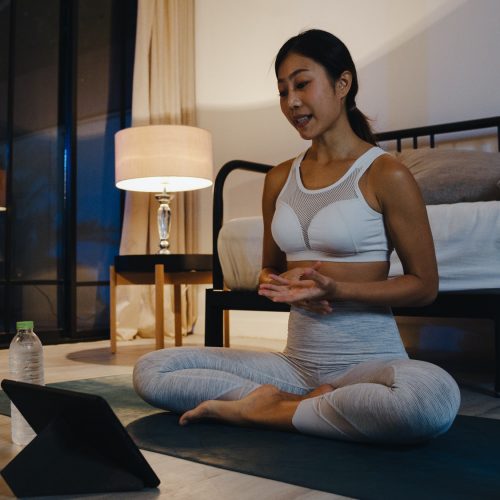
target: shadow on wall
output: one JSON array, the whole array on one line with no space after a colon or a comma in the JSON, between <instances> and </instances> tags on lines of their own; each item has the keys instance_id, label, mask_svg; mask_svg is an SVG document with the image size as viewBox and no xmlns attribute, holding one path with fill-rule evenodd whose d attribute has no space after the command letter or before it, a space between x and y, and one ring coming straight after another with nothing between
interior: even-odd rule
<instances>
[{"instance_id":1,"label":"shadow on wall","mask_svg":"<svg viewBox=\"0 0 500 500\"><path fill-rule=\"evenodd\" d=\"M497 91L500 84L500 66L492 60L495 56L491 48L500 46L500 5L497 0L484 0L477 2L469 0L398 46L367 65L358 68L360 80L360 108L375 120L375 129L379 131L493 116L500 112L500 95Z\"/></svg>"},{"instance_id":2,"label":"shadow on wall","mask_svg":"<svg viewBox=\"0 0 500 500\"><path fill-rule=\"evenodd\" d=\"M280 112L278 99L275 103L266 107L252 108L202 109L198 110L198 122L200 126L209 129L213 135L215 157L214 160L216 172L228 161L238 159L275 165L296 155L308 147L308 142L301 139ZM261 214L261 199L264 176L257 174L245 172L234 172L230 175L226 194L227 204L226 219L255 215Z\"/></svg>"}]
</instances>

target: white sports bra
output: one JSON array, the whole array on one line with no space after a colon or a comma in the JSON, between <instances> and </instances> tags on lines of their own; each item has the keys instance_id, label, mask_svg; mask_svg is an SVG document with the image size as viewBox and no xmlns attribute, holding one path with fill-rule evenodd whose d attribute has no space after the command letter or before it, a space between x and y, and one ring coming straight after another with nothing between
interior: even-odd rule
<instances>
[{"instance_id":1,"label":"white sports bra","mask_svg":"<svg viewBox=\"0 0 500 500\"><path fill-rule=\"evenodd\" d=\"M287 180L277 199L275 211L271 227L273 238L285 254L288 261L311 260L342 262L363 262L388 261L392 250L387 237L382 214L372 209L366 201L359 187L359 180L375 159L385 153L381 148L373 147L360 156L337 182L325 188L310 190L303 186L300 174L300 167L305 151L294 160Z\"/></svg>"}]
</instances>

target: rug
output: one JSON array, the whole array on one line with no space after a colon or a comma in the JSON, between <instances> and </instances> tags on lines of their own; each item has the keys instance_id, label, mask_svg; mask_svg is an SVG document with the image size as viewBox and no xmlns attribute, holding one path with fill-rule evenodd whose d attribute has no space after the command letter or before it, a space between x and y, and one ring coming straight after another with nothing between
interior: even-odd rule
<instances>
[{"instance_id":1,"label":"rug","mask_svg":"<svg viewBox=\"0 0 500 500\"><path fill-rule=\"evenodd\" d=\"M140 400L131 388L131 376L113 376L52 384L58 387L101 395L106 398L134 440L140 448L204 464L355 498L384 499L409 499L436 498L443 499L500 498L500 421L475 417L458 416L449 432L427 444L404 447L363 445L270 430L236 427L210 422L179 427L177 416L153 408ZM6 396L2 392L0 400L0 412L6 414L9 406Z\"/></svg>"}]
</instances>

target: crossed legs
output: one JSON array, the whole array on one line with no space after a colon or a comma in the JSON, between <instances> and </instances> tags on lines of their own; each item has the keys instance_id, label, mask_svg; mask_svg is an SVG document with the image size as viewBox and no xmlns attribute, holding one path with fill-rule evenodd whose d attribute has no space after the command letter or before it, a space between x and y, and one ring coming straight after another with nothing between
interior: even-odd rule
<instances>
[{"instance_id":1,"label":"crossed legs","mask_svg":"<svg viewBox=\"0 0 500 500\"><path fill-rule=\"evenodd\" d=\"M178 348L150 353L139 360L134 371L135 390L150 404L182 414L179 422L184 425L208 418L239 425L270 427L344 440L391 443L412 443L428 439L447 431L456 416L460 402L459 389L450 375L440 368L429 363L404 358L361 362L346 371L311 377L300 371L294 362L279 354L204 348L199 349Z\"/></svg>"},{"instance_id":2,"label":"crossed legs","mask_svg":"<svg viewBox=\"0 0 500 500\"><path fill-rule=\"evenodd\" d=\"M240 400L232 401L206 401L181 416L180 424L184 425L208 418L239 425L264 426L345 440L387 443L415 443L435 437L447 431L455 418L460 404L460 392L452 377L439 367L425 362L403 359L363 362L340 376L305 395L290 394L270 385L261 386Z\"/></svg>"}]
</instances>

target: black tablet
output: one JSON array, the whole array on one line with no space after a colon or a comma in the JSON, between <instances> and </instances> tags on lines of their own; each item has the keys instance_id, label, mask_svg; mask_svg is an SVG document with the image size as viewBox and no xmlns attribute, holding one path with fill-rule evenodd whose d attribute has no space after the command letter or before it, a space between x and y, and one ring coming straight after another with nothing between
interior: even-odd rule
<instances>
[{"instance_id":1,"label":"black tablet","mask_svg":"<svg viewBox=\"0 0 500 500\"><path fill-rule=\"evenodd\" d=\"M17 496L27 496L26 487L31 495L124 491L156 487L160 481L105 399L96 395L4 379L1 383L2 388L32 427L37 435L2 471L2 475ZM24 467L34 468L36 477L21 472ZM17 479L19 472L23 477L23 484L19 485ZM26 485L26 477L31 477L30 485Z\"/></svg>"}]
</instances>

